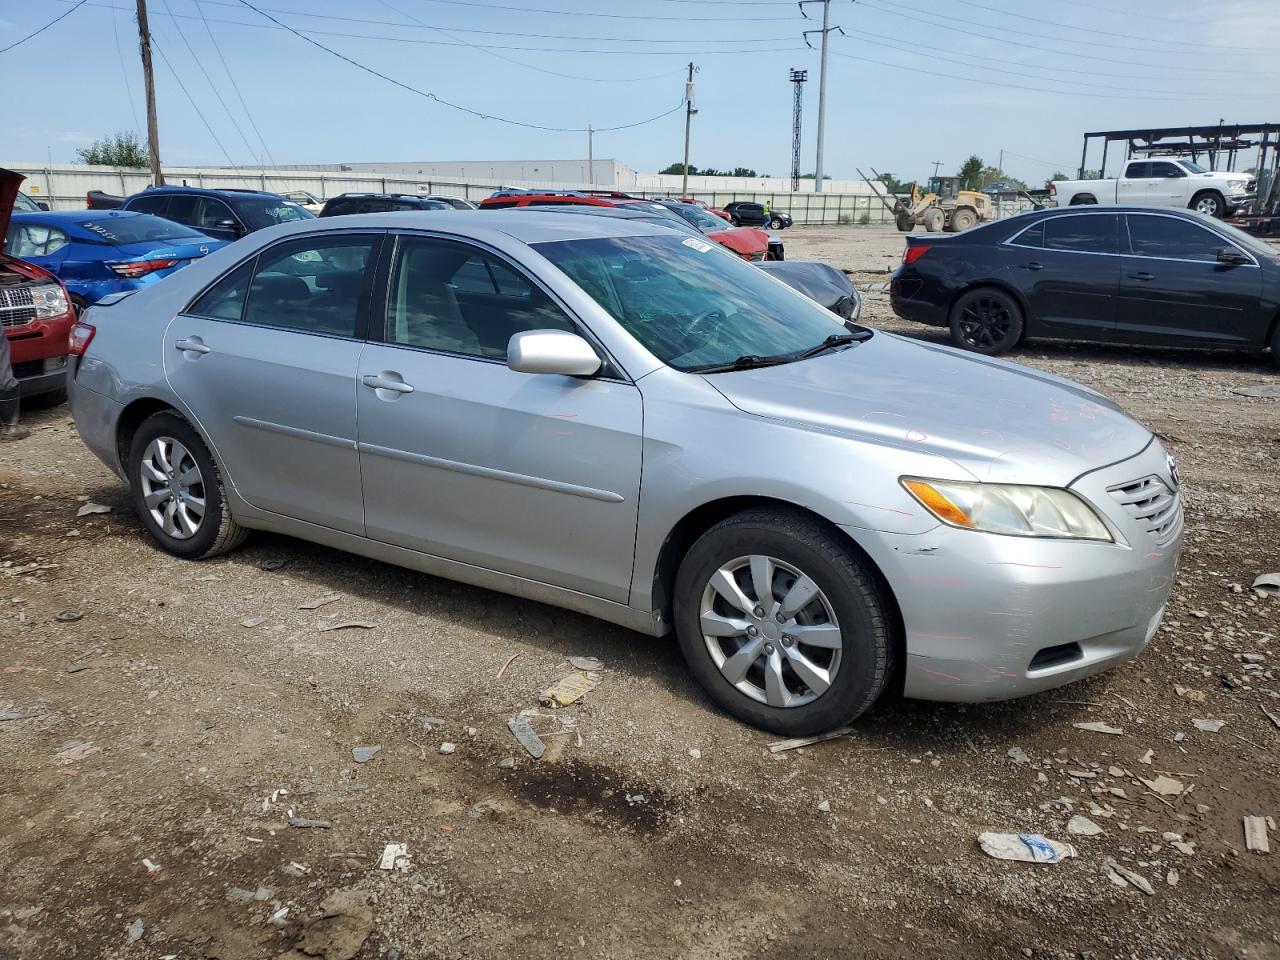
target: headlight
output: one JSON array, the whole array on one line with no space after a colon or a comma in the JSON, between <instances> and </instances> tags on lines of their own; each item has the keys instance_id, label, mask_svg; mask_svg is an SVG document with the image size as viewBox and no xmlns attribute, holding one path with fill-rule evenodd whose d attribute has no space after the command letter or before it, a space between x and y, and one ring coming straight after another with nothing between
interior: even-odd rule
<instances>
[{"instance_id":1,"label":"headlight","mask_svg":"<svg viewBox=\"0 0 1280 960\"><path fill-rule=\"evenodd\" d=\"M57 284L46 283L34 286L31 290L37 318L46 319L60 316L67 313L69 308L67 299L63 288Z\"/></svg>"},{"instance_id":2,"label":"headlight","mask_svg":"<svg viewBox=\"0 0 1280 960\"><path fill-rule=\"evenodd\" d=\"M903 477L901 483L926 509L943 522L953 526L1004 535L1113 541L1113 537L1093 509L1082 499L1065 489L1024 485L979 483L933 480Z\"/></svg>"}]
</instances>

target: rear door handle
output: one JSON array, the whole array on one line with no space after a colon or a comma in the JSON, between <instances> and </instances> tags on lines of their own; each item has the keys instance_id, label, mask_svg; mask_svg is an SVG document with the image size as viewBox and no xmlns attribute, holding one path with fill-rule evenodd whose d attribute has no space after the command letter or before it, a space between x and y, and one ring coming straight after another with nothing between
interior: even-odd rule
<instances>
[{"instance_id":1,"label":"rear door handle","mask_svg":"<svg viewBox=\"0 0 1280 960\"><path fill-rule=\"evenodd\" d=\"M414 387L400 380L389 379L380 375L365 375L362 379L362 383L367 387L377 390L385 390L397 393L406 394L414 392Z\"/></svg>"},{"instance_id":2,"label":"rear door handle","mask_svg":"<svg viewBox=\"0 0 1280 960\"><path fill-rule=\"evenodd\" d=\"M1155 275L1148 272L1137 272L1139 273L1128 274L1129 278L1145 282L1155 279Z\"/></svg>"},{"instance_id":3,"label":"rear door handle","mask_svg":"<svg viewBox=\"0 0 1280 960\"><path fill-rule=\"evenodd\" d=\"M1043 263L1033 261L1020 265L1025 269L1036 271L1043 269L1044 267Z\"/></svg>"},{"instance_id":4,"label":"rear door handle","mask_svg":"<svg viewBox=\"0 0 1280 960\"><path fill-rule=\"evenodd\" d=\"M174 345L176 349L184 352L188 351L200 354L207 354L211 352L211 348L206 345L197 337L178 339Z\"/></svg>"}]
</instances>

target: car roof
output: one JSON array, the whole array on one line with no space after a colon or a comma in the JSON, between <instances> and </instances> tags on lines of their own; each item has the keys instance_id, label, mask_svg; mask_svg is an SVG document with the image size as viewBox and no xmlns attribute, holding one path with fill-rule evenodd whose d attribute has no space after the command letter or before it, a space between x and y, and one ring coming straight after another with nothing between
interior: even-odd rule
<instances>
[{"instance_id":1,"label":"car roof","mask_svg":"<svg viewBox=\"0 0 1280 960\"><path fill-rule=\"evenodd\" d=\"M282 198L279 193L251 189L231 188L220 189L166 184L162 186L148 188L127 198L132 199L142 196L161 194L192 194L213 196L225 199L246 198L269 198L278 200Z\"/></svg>"},{"instance_id":2,"label":"car roof","mask_svg":"<svg viewBox=\"0 0 1280 960\"><path fill-rule=\"evenodd\" d=\"M503 234L526 244L555 241L637 236L671 236L670 228L629 218L565 214L560 211L532 211L512 209L501 209L482 212L470 210L449 210L433 211L428 218L420 211L405 211L355 214L346 216L293 221L258 232L270 237L281 237L289 234L358 228L385 229L417 229L450 234L480 241L490 240L495 234Z\"/></svg>"},{"instance_id":3,"label":"car roof","mask_svg":"<svg viewBox=\"0 0 1280 960\"><path fill-rule=\"evenodd\" d=\"M87 209L71 210L31 212L15 215L15 219L19 217L30 220L48 220L58 222L65 221L75 223L109 219L123 217L127 218L154 217L154 215L138 211L132 211L115 208L111 209Z\"/></svg>"}]
</instances>

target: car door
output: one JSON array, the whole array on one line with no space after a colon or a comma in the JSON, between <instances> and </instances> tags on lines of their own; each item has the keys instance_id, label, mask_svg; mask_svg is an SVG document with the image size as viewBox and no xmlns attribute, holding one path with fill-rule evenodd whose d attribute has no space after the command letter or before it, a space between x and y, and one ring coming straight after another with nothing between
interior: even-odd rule
<instances>
[{"instance_id":1,"label":"car door","mask_svg":"<svg viewBox=\"0 0 1280 960\"><path fill-rule=\"evenodd\" d=\"M1010 249L1008 277L1018 286L1028 307L1027 332L1031 336L1082 337L1107 340L1113 331L1120 270L1117 244L1118 214L1100 212L1082 212L1045 217L1006 242Z\"/></svg>"},{"instance_id":2,"label":"car door","mask_svg":"<svg viewBox=\"0 0 1280 960\"><path fill-rule=\"evenodd\" d=\"M360 458L369 538L619 602L626 602L632 569L641 466L642 408L639 389L609 368L594 378L515 373L505 363L507 341L514 333L530 329L581 330L529 275L495 252L452 239L408 234L399 237L390 258L385 305L381 311L382 342L370 342L360 361L357 395Z\"/></svg>"},{"instance_id":3,"label":"car door","mask_svg":"<svg viewBox=\"0 0 1280 960\"><path fill-rule=\"evenodd\" d=\"M1116 320L1117 334L1124 339L1163 343L1175 341L1209 341L1261 344L1269 321L1262 306L1262 271L1253 257L1225 237L1185 217L1154 213L1125 215L1121 287ZM1239 253L1249 261L1237 264L1219 262L1218 255L1223 248Z\"/></svg>"},{"instance_id":4,"label":"car door","mask_svg":"<svg viewBox=\"0 0 1280 960\"><path fill-rule=\"evenodd\" d=\"M227 203L215 197L197 197L198 203L194 216L194 221L191 225L196 229L216 239L234 241L247 232L241 221L235 214Z\"/></svg>"},{"instance_id":5,"label":"car door","mask_svg":"<svg viewBox=\"0 0 1280 960\"><path fill-rule=\"evenodd\" d=\"M1120 205L1133 205L1140 206L1147 205L1153 185L1150 175L1150 164L1144 160L1127 163L1123 177L1118 178L1116 202Z\"/></svg>"},{"instance_id":6,"label":"car door","mask_svg":"<svg viewBox=\"0 0 1280 960\"><path fill-rule=\"evenodd\" d=\"M1149 186L1146 205L1151 206L1172 207L1181 208L1187 205L1186 189L1187 173L1176 164L1166 161L1153 161L1149 164L1150 168Z\"/></svg>"},{"instance_id":7,"label":"car door","mask_svg":"<svg viewBox=\"0 0 1280 960\"><path fill-rule=\"evenodd\" d=\"M165 336L164 362L169 383L211 440L224 472L246 502L267 511L356 534L364 533L363 506L356 438L355 382L360 353L363 348L373 263L383 235L379 232L329 232L279 241L224 276L170 323Z\"/></svg>"}]
</instances>

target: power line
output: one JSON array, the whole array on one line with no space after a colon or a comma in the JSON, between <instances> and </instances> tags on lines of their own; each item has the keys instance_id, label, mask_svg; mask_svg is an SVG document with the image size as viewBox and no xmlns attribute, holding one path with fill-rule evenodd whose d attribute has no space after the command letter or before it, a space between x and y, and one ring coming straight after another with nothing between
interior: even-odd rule
<instances>
[{"instance_id":1,"label":"power line","mask_svg":"<svg viewBox=\"0 0 1280 960\"><path fill-rule=\"evenodd\" d=\"M183 43L189 51L192 59L206 80L209 88L223 109L236 132L246 147L251 161L256 159L258 166L262 166L262 159L255 156L254 149L220 93L198 55L179 24L175 20L173 25ZM168 0L160 0L166 12L170 12Z\"/></svg>"},{"instance_id":2,"label":"power line","mask_svg":"<svg viewBox=\"0 0 1280 960\"><path fill-rule=\"evenodd\" d=\"M0 48L0 54L5 53L24 43L47 30L54 25L64 19L87 2L87 0L78 0L73 7L46 24L40 27L31 33L10 44L6 47Z\"/></svg>"},{"instance_id":3,"label":"power line","mask_svg":"<svg viewBox=\"0 0 1280 960\"><path fill-rule=\"evenodd\" d=\"M135 103L119 37L117 18L118 10L113 6L110 14L115 42L122 75L132 118L134 123L134 130L138 130L140 126Z\"/></svg>"},{"instance_id":4,"label":"power line","mask_svg":"<svg viewBox=\"0 0 1280 960\"><path fill-rule=\"evenodd\" d=\"M264 139L244 98L233 73L230 69L226 59L206 18L200 0L195 0L195 4L210 40L222 64L223 68L244 111L245 115L257 138L262 147L263 152L273 167L277 165Z\"/></svg>"},{"instance_id":5,"label":"power line","mask_svg":"<svg viewBox=\"0 0 1280 960\"><path fill-rule=\"evenodd\" d=\"M1004 153L1016 158L1054 168L1055 171L1072 168L1073 164L1065 164L1052 162L1039 158L1032 157L1020 154L1006 148L1002 148Z\"/></svg>"},{"instance_id":6,"label":"power line","mask_svg":"<svg viewBox=\"0 0 1280 960\"><path fill-rule=\"evenodd\" d=\"M556 132L587 132L587 128L564 128L536 124L484 113L444 99L433 93L424 91L375 70L317 41L260 10L247 0L240 0L245 6L305 41L361 70L414 94L481 119L493 120L524 128ZM684 98L681 102L669 110L641 121L598 129L594 132L604 132L628 129L648 124L676 112L684 107Z\"/></svg>"},{"instance_id":7,"label":"power line","mask_svg":"<svg viewBox=\"0 0 1280 960\"><path fill-rule=\"evenodd\" d=\"M480 45L471 43L442 28L431 26L404 12L385 0L379 0L387 7L402 17L411 21L415 25L435 31L454 40L460 40L464 45L482 52L497 59L538 72L565 79L600 83L619 82L633 82L663 78L673 75L672 71L665 71L660 74L643 78L600 78L575 75L552 70L524 62L504 55Z\"/></svg>"},{"instance_id":8,"label":"power line","mask_svg":"<svg viewBox=\"0 0 1280 960\"><path fill-rule=\"evenodd\" d=\"M168 60L163 48L156 43L154 31L151 37L152 46L159 54L193 109L204 125L209 134L222 152L232 168L239 172L239 168L235 163L231 156L188 91L180 76Z\"/></svg>"},{"instance_id":9,"label":"power line","mask_svg":"<svg viewBox=\"0 0 1280 960\"><path fill-rule=\"evenodd\" d=\"M538 13L578 17L591 17L624 20L692 22L740 22L745 18L739 17L663 16L655 16L648 14L620 14L595 11L574 11L484 3L473 0L422 0L425 2L492 10L512 11L522 13ZM791 22L796 19L795 15L786 17L763 17L753 16L749 18L752 22Z\"/></svg>"},{"instance_id":10,"label":"power line","mask_svg":"<svg viewBox=\"0 0 1280 960\"><path fill-rule=\"evenodd\" d=\"M914 11L909 15L895 9L883 7L868 0L853 0L861 6L897 17L916 25L922 22L945 29L949 32L963 34L998 43L1002 42L1000 38L989 33L983 33L955 26L948 22L930 18L923 14ZM1020 46L1028 50L1036 50L1056 56L1062 56L1099 62L1112 63L1133 67L1149 67L1155 69L1167 68L1167 64L1156 64L1140 61L1102 57L1042 47L1020 41ZM1059 38L1051 38L1059 42L1078 42L1090 46L1115 46L1099 42L1069 41ZM1252 76L1255 71L1235 71L1218 69L1219 73ZM1048 39L1036 34L1027 34L1042 39ZM951 17L953 21L961 18Z\"/></svg>"},{"instance_id":11,"label":"power line","mask_svg":"<svg viewBox=\"0 0 1280 960\"><path fill-rule=\"evenodd\" d=\"M835 55L848 59L947 79L963 81L988 86L995 86L1027 92L1033 92L1106 99L1136 101L1185 101L1189 99L1199 99L1218 100L1212 97L1198 98L1189 98L1184 95L1173 95L1166 97L1132 97L1121 94L1110 95L1068 90L1034 87L1016 84L1002 83L998 81L978 79L939 72L912 66L893 63L836 51L832 51ZM1269 94L1259 94L1247 97L1249 99L1260 99L1269 98Z\"/></svg>"},{"instance_id":12,"label":"power line","mask_svg":"<svg viewBox=\"0 0 1280 960\"><path fill-rule=\"evenodd\" d=\"M958 3L1006 16L1012 16L1024 21L1034 22L1067 30L1081 32L1083 28L1078 26L1031 16L1020 11L1016 13L972 0L952 0ZM1224 52L1224 48L1216 47L1211 44L1197 43L1192 41L1164 40L1099 30L1090 26L1087 33L1145 43L1158 43L1170 45L1180 45ZM1255 52L1271 52L1262 48L1241 47L1231 44L1230 51L1243 50Z\"/></svg>"}]
</instances>

